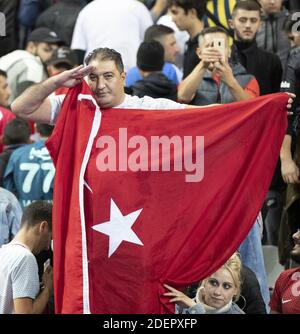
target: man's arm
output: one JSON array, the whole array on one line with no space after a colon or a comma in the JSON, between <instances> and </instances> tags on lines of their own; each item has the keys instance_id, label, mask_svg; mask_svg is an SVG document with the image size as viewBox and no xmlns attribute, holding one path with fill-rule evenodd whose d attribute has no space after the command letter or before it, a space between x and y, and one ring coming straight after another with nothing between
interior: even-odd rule
<instances>
[{"instance_id":1,"label":"man's arm","mask_svg":"<svg viewBox=\"0 0 300 334\"><path fill-rule=\"evenodd\" d=\"M206 69L208 69L211 64L217 61L219 61L220 57L220 53L218 51L211 48L207 48L197 55L202 58L193 70L180 84L178 88L178 100L184 103L189 103L194 97L197 91L200 86L204 76Z\"/></svg>"},{"instance_id":2,"label":"man's arm","mask_svg":"<svg viewBox=\"0 0 300 334\"><path fill-rule=\"evenodd\" d=\"M215 64L215 72L228 87L231 93L235 100L236 101L240 101L249 99L253 97L242 88L234 76L232 70L230 66L227 62L221 60Z\"/></svg>"},{"instance_id":3,"label":"man's arm","mask_svg":"<svg viewBox=\"0 0 300 334\"><path fill-rule=\"evenodd\" d=\"M30 298L18 298L14 299L14 309L16 314L40 314L44 311L46 307L50 297L50 293L48 289L49 288L44 288L43 290L35 300L34 300Z\"/></svg>"},{"instance_id":4,"label":"man's arm","mask_svg":"<svg viewBox=\"0 0 300 334\"><path fill-rule=\"evenodd\" d=\"M180 84L178 88L178 100L185 103L189 103L194 97L202 81L204 74L206 70L202 63L200 62L194 69Z\"/></svg>"},{"instance_id":5,"label":"man's arm","mask_svg":"<svg viewBox=\"0 0 300 334\"><path fill-rule=\"evenodd\" d=\"M16 314L40 314L44 311L49 299L53 292L53 271L51 266L48 266L45 270L43 278L44 287L42 291L35 300L28 298L18 298L14 299L14 309Z\"/></svg>"},{"instance_id":6,"label":"man's arm","mask_svg":"<svg viewBox=\"0 0 300 334\"><path fill-rule=\"evenodd\" d=\"M167 9L168 5L168 0L156 0L154 5L151 9L151 14L154 24L164 12Z\"/></svg>"},{"instance_id":7,"label":"man's arm","mask_svg":"<svg viewBox=\"0 0 300 334\"><path fill-rule=\"evenodd\" d=\"M281 165L281 171L284 182L293 184L296 183L300 183L299 178L299 169L295 162L294 162L292 158L291 147L292 137L288 134L286 134L283 141L280 153Z\"/></svg>"},{"instance_id":8,"label":"man's arm","mask_svg":"<svg viewBox=\"0 0 300 334\"><path fill-rule=\"evenodd\" d=\"M12 111L19 117L28 120L44 123L49 123L51 119L51 103L48 96L60 87L73 87L81 82L84 76L91 72L94 68L91 66L84 67L82 65L70 70L65 71L42 82L34 85L25 90L19 97L14 100L11 106Z\"/></svg>"}]
</instances>

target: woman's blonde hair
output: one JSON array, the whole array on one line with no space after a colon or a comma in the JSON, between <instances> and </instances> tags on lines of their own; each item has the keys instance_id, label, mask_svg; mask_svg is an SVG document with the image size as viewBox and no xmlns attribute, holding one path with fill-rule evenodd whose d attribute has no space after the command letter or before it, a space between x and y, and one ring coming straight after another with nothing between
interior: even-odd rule
<instances>
[{"instance_id":1,"label":"woman's blonde hair","mask_svg":"<svg viewBox=\"0 0 300 334\"><path fill-rule=\"evenodd\" d=\"M237 294L234 296L233 301L237 301L239 299L241 290L241 266L242 266L239 254L236 251L226 262L220 269L227 269L230 273L237 289Z\"/></svg>"}]
</instances>

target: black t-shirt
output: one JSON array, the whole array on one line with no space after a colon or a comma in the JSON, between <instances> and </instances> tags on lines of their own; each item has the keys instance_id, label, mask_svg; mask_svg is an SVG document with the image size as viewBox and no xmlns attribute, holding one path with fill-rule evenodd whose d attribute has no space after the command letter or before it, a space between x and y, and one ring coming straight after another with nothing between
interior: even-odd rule
<instances>
[{"instance_id":1,"label":"black t-shirt","mask_svg":"<svg viewBox=\"0 0 300 334\"><path fill-rule=\"evenodd\" d=\"M193 38L194 39L189 39L186 43L186 50L184 54L183 67L183 79L189 75L193 70L200 60L197 54L196 55L196 50L198 46L198 38L200 33Z\"/></svg>"}]
</instances>

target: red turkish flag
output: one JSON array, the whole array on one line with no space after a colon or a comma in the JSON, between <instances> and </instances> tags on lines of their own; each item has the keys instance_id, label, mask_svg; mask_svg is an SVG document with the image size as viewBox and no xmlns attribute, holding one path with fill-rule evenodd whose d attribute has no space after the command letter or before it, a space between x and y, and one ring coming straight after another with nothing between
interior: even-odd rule
<instances>
[{"instance_id":1,"label":"red turkish flag","mask_svg":"<svg viewBox=\"0 0 300 334\"><path fill-rule=\"evenodd\" d=\"M287 94L274 94L247 101L213 107L177 110L145 110L113 109L101 111L94 104L88 86L84 83L70 90L65 99L56 127L47 145L56 165L53 220L55 301L56 313L174 313L174 306L163 296L165 283L180 289L205 277L218 269L238 247L250 230L261 207L268 189L278 157L287 122L286 110ZM159 160L154 149L156 140L161 137L174 139L176 150L171 150L170 171L164 171L168 168L167 149ZM198 149L204 141L204 155Z\"/></svg>"}]
</instances>

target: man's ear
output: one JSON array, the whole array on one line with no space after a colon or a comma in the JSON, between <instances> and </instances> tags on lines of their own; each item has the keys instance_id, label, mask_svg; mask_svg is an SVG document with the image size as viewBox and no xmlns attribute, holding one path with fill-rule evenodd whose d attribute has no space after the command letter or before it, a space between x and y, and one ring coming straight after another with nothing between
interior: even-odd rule
<instances>
[{"instance_id":1,"label":"man's ear","mask_svg":"<svg viewBox=\"0 0 300 334\"><path fill-rule=\"evenodd\" d=\"M30 41L29 41L26 46L26 51L30 52L30 53L34 54L36 49L36 44L34 42Z\"/></svg>"},{"instance_id":2,"label":"man's ear","mask_svg":"<svg viewBox=\"0 0 300 334\"><path fill-rule=\"evenodd\" d=\"M41 233L48 229L48 222L46 221L41 221L40 225L39 226L39 232Z\"/></svg>"},{"instance_id":3,"label":"man's ear","mask_svg":"<svg viewBox=\"0 0 300 334\"><path fill-rule=\"evenodd\" d=\"M189 14L193 17L197 17L197 12L195 8L192 8L188 10L188 14Z\"/></svg>"},{"instance_id":4,"label":"man's ear","mask_svg":"<svg viewBox=\"0 0 300 334\"><path fill-rule=\"evenodd\" d=\"M234 24L232 19L228 19L228 24L231 29L234 29Z\"/></svg>"}]
</instances>

